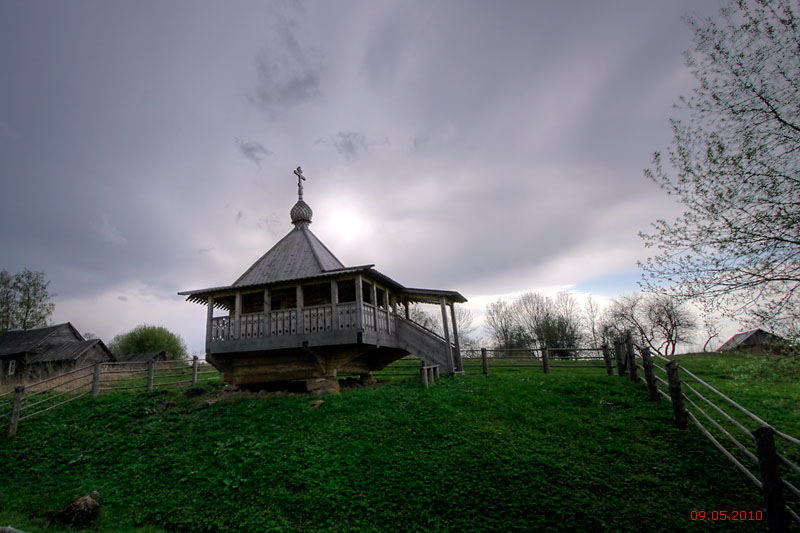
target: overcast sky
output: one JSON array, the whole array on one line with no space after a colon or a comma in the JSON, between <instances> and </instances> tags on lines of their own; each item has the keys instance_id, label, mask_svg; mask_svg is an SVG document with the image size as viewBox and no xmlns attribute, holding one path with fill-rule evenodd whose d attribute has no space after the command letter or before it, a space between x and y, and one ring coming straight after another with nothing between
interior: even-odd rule
<instances>
[{"instance_id":1,"label":"overcast sky","mask_svg":"<svg viewBox=\"0 0 800 533\"><path fill-rule=\"evenodd\" d=\"M665 194L642 176L654 151L668 148L673 104L695 86L682 55L691 45L691 33L680 17L686 13L704 17L719 10L719 1L421 1L214 2L0 1L0 267L13 273L25 267L45 272L56 294L54 322L70 321L82 332L92 332L106 340L141 323L163 325L183 336L193 354L204 351L205 307L183 301L177 291L230 284L291 228L288 212L298 197L293 169L301 164L306 175L305 199L315 212L311 229L346 265L370 264L406 286L459 290L478 317L489 300L530 290L552 291L559 287L607 298L637 289L637 261L649 255L636 233L658 217L673 217L679 210Z\"/></svg>"}]
</instances>

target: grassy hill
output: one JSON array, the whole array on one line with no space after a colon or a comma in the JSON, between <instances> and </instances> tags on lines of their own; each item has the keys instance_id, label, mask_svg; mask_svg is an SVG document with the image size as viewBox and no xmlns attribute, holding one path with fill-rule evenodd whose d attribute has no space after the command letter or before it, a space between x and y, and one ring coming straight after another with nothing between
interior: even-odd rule
<instances>
[{"instance_id":1,"label":"grassy hill","mask_svg":"<svg viewBox=\"0 0 800 533\"><path fill-rule=\"evenodd\" d=\"M203 397L187 398L180 390L153 394L117 393L82 399L22 424L15 440L0 439L0 525L11 524L26 531L44 530L47 515L93 489L101 493L102 512L97 525L100 531L473 531L478 530L541 531L707 531L710 524L690 520L691 510L760 510L761 495L694 427L684 433L672 428L670 404L647 402L645 388L595 370L559 369L548 376L535 368L443 378L426 390L416 380L396 381L327 398L315 409L309 396L280 395L221 397L218 385L207 385ZM715 531L767 530L765 521L714 523Z\"/></svg>"}]
</instances>

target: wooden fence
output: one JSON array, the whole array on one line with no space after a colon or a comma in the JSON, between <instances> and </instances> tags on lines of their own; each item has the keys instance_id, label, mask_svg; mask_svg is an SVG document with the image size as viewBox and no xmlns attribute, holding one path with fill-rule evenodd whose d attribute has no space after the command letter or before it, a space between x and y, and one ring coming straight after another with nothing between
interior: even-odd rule
<instances>
[{"instance_id":1,"label":"wooden fence","mask_svg":"<svg viewBox=\"0 0 800 533\"><path fill-rule=\"evenodd\" d=\"M762 492L765 505L765 517L771 532L786 532L792 520L800 526L800 467L796 458L800 456L800 440L777 430L771 425L687 369L681 368L677 360L657 354L651 355L649 348L636 346L629 334L626 339L614 345L619 376L647 386L650 401L665 399L672 404L674 426L685 431L690 420L706 438ZM711 511L719 515L707 517L713 520L737 519L726 515L722 511ZM722 442L731 442L727 448Z\"/></svg>"},{"instance_id":2,"label":"wooden fence","mask_svg":"<svg viewBox=\"0 0 800 533\"><path fill-rule=\"evenodd\" d=\"M462 350L462 361L465 371L471 368L480 368L484 375L488 375L491 368L501 369L520 368L535 366L541 366L543 373L549 373L552 368L583 368L610 369L613 358L609 351L602 348L576 348L564 349L545 346L539 349L474 349Z\"/></svg>"},{"instance_id":3,"label":"wooden fence","mask_svg":"<svg viewBox=\"0 0 800 533\"><path fill-rule=\"evenodd\" d=\"M196 355L192 361L164 361L133 363L105 362L87 366L31 384L15 386L13 390L0 395L0 423L6 420L8 424L8 437L14 437L21 422L74 401L89 394L96 397L102 392L129 390L144 390L151 392L158 388L215 380L219 379L219 373L209 365L200 364Z\"/></svg>"}]
</instances>

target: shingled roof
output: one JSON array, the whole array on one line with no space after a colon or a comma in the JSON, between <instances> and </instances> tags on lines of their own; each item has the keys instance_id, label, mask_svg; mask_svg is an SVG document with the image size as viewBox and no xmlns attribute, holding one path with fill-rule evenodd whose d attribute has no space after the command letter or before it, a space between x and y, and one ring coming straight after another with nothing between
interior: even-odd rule
<instances>
[{"instance_id":1,"label":"shingled roof","mask_svg":"<svg viewBox=\"0 0 800 533\"><path fill-rule=\"evenodd\" d=\"M232 286L237 287L264 284L313 277L328 271L346 268L333 254L311 231L307 226L298 225L259 259L236 280Z\"/></svg>"},{"instance_id":2,"label":"shingled roof","mask_svg":"<svg viewBox=\"0 0 800 533\"><path fill-rule=\"evenodd\" d=\"M114 357L110 351L100 339L92 339L84 341L65 342L48 348L44 351L35 355L29 357L27 363L30 364L67 361L74 361L80 357L93 347L97 345L104 352L110 361L114 361Z\"/></svg>"},{"instance_id":3,"label":"shingled roof","mask_svg":"<svg viewBox=\"0 0 800 533\"><path fill-rule=\"evenodd\" d=\"M290 212L291 222L295 227L242 274L232 285L178 292L179 295L187 295L187 300L197 303L206 304L210 296L222 291L261 286L282 282L290 282L350 273L366 273L392 288L400 295L404 295L411 301L438 304L442 296L456 302L466 302L465 298L457 292L407 288L375 270L372 264L352 267L346 267L314 234L308 227L311 223L313 213L309 205L303 201L301 188L299 199ZM223 300L216 300L214 306L230 310L232 305Z\"/></svg>"},{"instance_id":4,"label":"shingled roof","mask_svg":"<svg viewBox=\"0 0 800 533\"><path fill-rule=\"evenodd\" d=\"M0 333L0 356L12 354L19 354L37 351L50 344L54 343L49 341L59 334L63 334L68 337L73 336L75 340L84 340L78 331L69 322L65 323L46 327L27 330L13 330Z\"/></svg>"},{"instance_id":5,"label":"shingled roof","mask_svg":"<svg viewBox=\"0 0 800 533\"><path fill-rule=\"evenodd\" d=\"M752 330L739 333L734 335L721 346L717 350L718 352L731 351L744 347L751 346L763 346L780 342L785 342L785 339L759 328Z\"/></svg>"}]
</instances>

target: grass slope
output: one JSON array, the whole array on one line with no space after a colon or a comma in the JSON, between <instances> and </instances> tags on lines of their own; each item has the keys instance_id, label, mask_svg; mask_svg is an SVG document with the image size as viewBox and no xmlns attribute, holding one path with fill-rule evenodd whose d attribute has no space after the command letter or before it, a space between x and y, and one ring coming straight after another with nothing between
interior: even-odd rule
<instances>
[{"instance_id":1,"label":"grass slope","mask_svg":"<svg viewBox=\"0 0 800 533\"><path fill-rule=\"evenodd\" d=\"M800 357L781 357L749 354L740 352L729 352L724 354L701 353L678 356L679 365L687 369L781 431L800 438ZM700 386L701 392L705 393L704 387Z\"/></svg>"},{"instance_id":2,"label":"grass slope","mask_svg":"<svg viewBox=\"0 0 800 533\"><path fill-rule=\"evenodd\" d=\"M693 428L684 433L672 428L668 402L648 403L645 388L592 371L568 370L544 376L538 368L442 379L426 391L416 380L401 381L326 398L318 410L309 407L309 396L254 396L222 400L208 408L204 400L219 393L209 384L206 397L188 399L176 390L151 395L120 393L79 400L56 411L24 422L15 440L0 439L0 462L6 471L0 479L0 525L10 523L28 532L46 527L45 513L61 508L73 498L96 489L102 494L102 511L97 526L100 531L382 531L533 531L706 531L710 524L690 521L691 510L760 510L761 500L754 487ZM715 530L766 530L765 521L714 523Z\"/></svg>"}]
</instances>

